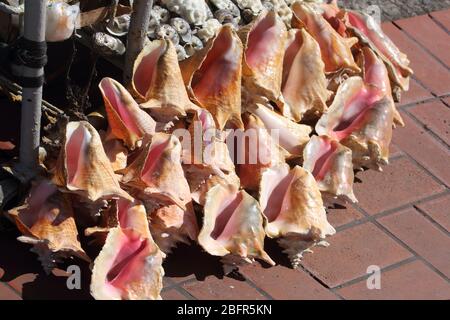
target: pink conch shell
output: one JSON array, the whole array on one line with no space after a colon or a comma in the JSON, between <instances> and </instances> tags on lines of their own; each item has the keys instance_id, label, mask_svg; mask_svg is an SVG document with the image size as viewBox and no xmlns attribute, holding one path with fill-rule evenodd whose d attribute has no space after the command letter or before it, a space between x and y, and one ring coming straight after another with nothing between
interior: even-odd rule
<instances>
[{"instance_id":1,"label":"pink conch shell","mask_svg":"<svg viewBox=\"0 0 450 320\"><path fill-rule=\"evenodd\" d=\"M125 88L118 82L110 78L105 78L100 82L99 87L102 93L110 129L110 134L114 137L123 141L129 148L133 149L136 147L136 143L146 135L151 135L155 133L156 122L146 112L140 109L138 104L134 100Z\"/></svg>"},{"instance_id":2,"label":"pink conch shell","mask_svg":"<svg viewBox=\"0 0 450 320\"><path fill-rule=\"evenodd\" d=\"M309 140L309 136L312 130L312 128L306 125L298 124L280 115L266 106L257 103L254 107L248 109L261 120L265 127L269 131L272 136L276 136L278 133L279 145L291 154L296 156L301 155L304 146Z\"/></svg>"},{"instance_id":3,"label":"pink conch shell","mask_svg":"<svg viewBox=\"0 0 450 320\"><path fill-rule=\"evenodd\" d=\"M64 188L68 191L79 195L86 198L90 201L94 202L100 199L108 199L120 197L130 199L129 195L121 189L113 168L105 152L99 135L92 125L84 121L79 122L69 122L66 127L65 140L61 149L53 182L57 185Z\"/></svg>"},{"instance_id":4,"label":"pink conch shell","mask_svg":"<svg viewBox=\"0 0 450 320\"><path fill-rule=\"evenodd\" d=\"M188 110L194 110L198 108L190 100L184 84L175 48L171 41L167 40L155 40L147 45L139 55L135 61L134 70L132 81L132 91L142 104L143 108L149 109L149 111L158 121L165 122L169 121L177 117L185 117Z\"/></svg>"},{"instance_id":5,"label":"pink conch shell","mask_svg":"<svg viewBox=\"0 0 450 320\"><path fill-rule=\"evenodd\" d=\"M205 48L200 51L190 58L185 60L181 64L182 74L190 95L196 104L208 110L213 116L217 125L218 129L222 130L229 122L242 129L241 110L241 87L242 65L243 46L241 41L233 29L231 25L224 25L219 31L216 36L209 41Z\"/></svg>"},{"instance_id":6,"label":"pink conch shell","mask_svg":"<svg viewBox=\"0 0 450 320\"><path fill-rule=\"evenodd\" d=\"M249 190L258 190L262 173L265 169L285 163L288 153L278 145L276 143L260 119L256 115L249 114L244 117L245 129L247 130L238 136L238 148L239 152L237 156L238 168L238 172L241 182L242 187Z\"/></svg>"},{"instance_id":7,"label":"pink conch shell","mask_svg":"<svg viewBox=\"0 0 450 320\"><path fill-rule=\"evenodd\" d=\"M140 199L144 199L158 200L168 204L175 204L184 210L191 199L189 186L185 178L181 163L181 144L177 137L163 133L158 133L153 136L151 144L148 144L138 157L125 169L121 173L123 174L122 183L133 189L141 195Z\"/></svg>"},{"instance_id":8,"label":"pink conch shell","mask_svg":"<svg viewBox=\"0 0 450 320\"><path fill-rule=\"evenodd\" d=\"M392 99L392 92L391 85L387 69L385 65L381 59L376 55L374 51L367 47L363 47L361 50L360 59L361 57L364 76L364 80L366 84L371 87L376 88L380 90L380 95L386 95L387 98ZM394 104L394 124L404 127L405 124L400 114Z\"/></svg>"},{"instance_id":9,"label":"pink conch shell","mask_svg":"<svg viewBox=\"0 0 450 320\"><path fill-rule=\"evenodd\" d=\"M379 170L381 164L387 164L389 156L389 146L392 136L392 130L394 107L392 99L383 94L376 88L366 86L362 78L358 77L351 77L344 82L339 88L334 101L327 113L323 115L316 125L316 132L320 135L327 135L334 139L339 141L352 150L355 168L359 168L363 166L371 167Z\"/></svg>"},{"instance_id":10,"label":"pink conch shell","mask_svg":"<svg viewBox=\"0 0 450 320\"><path fill-rule=\"evenodd\" d=\"M359 73L360 69L355 62L352 55L351 48L353 46L358 42L357 38L344 38L336 31L333 28L320 13L314 11L312 7L304 3L297 2L292 5L292 8L294 15L292 23L293 27L298 28L305 27L315 40L319 43L321 50L323 60L325 64L325 71L328 73L335 73L344 70Z\"/></svg>"},{"instance_id":11,"label":"pink conch shell","mask_svg":"<svg viewBox=\"0 0 450 320\"><path fill-rule=\"evenodd\" d=\"M393 88L394 96L399 101L401 90L406 91L409 89L409 81L410 77L413 73L413 71L409 66L410 62L405 54L401 52L391 40L386 36L381 27L373 17L364 13L358 13L354 11L348 11L348 22L352 31L360 38L361 42L368 45L380 56L387 66L390 78L394 84Z\"/></svg>"},{"instance_id":12,"label":"pink conch shell","mask_svg":"<svg viewBox=\"0 0 450 320\"><path fill-rule=\"evenodd\" d=\"M244 261L250 263L256 258L262 259L270 264L274 265L274 263L264 250L264 240L265 236L263 222L263 216L258 202L244 191L238 191L232 188L228 188L218 185L209 190L204 208L204 218L203 225L198 238L199 243L210 255L225 257L224 262L237 260L229 258L227 256L239 257Z\"/></svg>"},{"instance_id":13,"label":"pink conch shell","mask_svg":"<svg viewBox=\"0 0 450 320\"><path fill-rule=\"evenodd\" d=\"M243 27L239 31L239 35L244 45L244 54L242 75L243 87L246 92L251 95L263 96L272 101L276 102L280 99L281 91L281 83L283 63L283 59L287 37L287 32L286 27L282 20L273 10L262 14L255 20L251 23Z\"/></svg>"},{"instance_id":14,"label":"pink conch shell","mask_svg":"<svg viewBox=\"0 0 450 320\"><path fill-rule=\"evenodd\" d=\"M100 300L157 300L161 299L160 294L163 286L162 281L164 274L162 263L164 255L153 241L152 237L146 237L131 229L114 228L110 230L104 246L94 263L91 284L91 293L94 298Z\"/></svg>"},{"instance_id":15,"label":"pink conch shell","mask_svg":"<svg viewBox=\"0 0 450 320\"><path fill-rule=\"evenodd\" d=\"M71 205L67 195L61 193L50 181L42 180L33 186L29 196L23 205L17 208L10 210L8 214L14 220L17 227L23 235L17 239L22 242L31 244L34 246L32 250L39 255L39 259L47 273L50 272L61 259L67 257L76 256L90 262L89 258L81 247Z\"/></svg>"},{"instance_id":16,"label":"pink conch shell","mask_svg":"<svg viewBox=\"0 0 450 320\"><path fill-rule=\"evenodd\" d=\"M180 242L189 244L189 240L196 240L199 232L196 217L192 203L186 204L186 210L181 209L179 206L175 205L164 206L156 210L150 214L150 226L151 232L157 244L162 251L167 254Z\"/></svg>"},{"instance_id":17,"label":"pink conch shell","mask_svg":"<svg viewBox=\"0 0 450 320\"><path fill-rule=\"evenodd\" d=\"M315 245L327 236L335 233L334 228L328 223L324 206L319 188L313 176L309 172L298 166L291 170L288 165L281 165L281 166L269 169L264 172L261 183L260 194L260 202L263 212L267 219L266 234L271 238L282 238L279 243L285 248L285 252L288 254L294 268L298 267L299 262L304 251Z\"/></svg>"},{"instance_id":18,"label":"pink conch shell","mask_svg":"<svg viewBox=\"0 0 450 320\"><path fill-rule=\"evenodd\" d=\"M348 148L342 145L337 141L325 136L313 136L310 141L305 147L303 155L304 160L303 165L304 169L312 173L318 184L319 188L322 192L326 192L334 196L344 196L353 202L357 202L353 192L354 174L352 160L352 151Z\"/></svg>"},{"instance_id":19,"label":"pink conch shell","mask_svg":"<svg viewBox=\"0 0 450 320\"><path fill-rule=\"evenodd\" d=\"M316 40L304 29L292 29L289 33L289 40L284 59L282 90L285 105L281 107L283 115L297 122L301 121L303 117L306 113L314 117L320 116L327 108L326 102L332 93L327 90L328 82L325 76L324 64L320 56L320 48Z\"/></svg>"}]
</instances>

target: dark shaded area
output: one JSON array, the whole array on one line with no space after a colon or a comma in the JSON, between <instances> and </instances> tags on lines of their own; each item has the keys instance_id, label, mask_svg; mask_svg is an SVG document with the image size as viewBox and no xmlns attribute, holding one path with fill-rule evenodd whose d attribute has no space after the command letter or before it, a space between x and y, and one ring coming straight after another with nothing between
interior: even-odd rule
<instances>
[{"instance_id":1,"label":"dark shaded area","mask_svg":"<svg viewBox=\"0 0 450 320\"><path fill-rule=\"evenodd\" d=\"M181 244L180 243L166 259L163 264L165 271L165 275L171 278L185 278L194 275L197 280L202 281L208 276L213 275L219 278L223 278L224 275L220 258L212 256L207 253L197 244L192 243L191 245Z\"/></svg>"}]
</instances>

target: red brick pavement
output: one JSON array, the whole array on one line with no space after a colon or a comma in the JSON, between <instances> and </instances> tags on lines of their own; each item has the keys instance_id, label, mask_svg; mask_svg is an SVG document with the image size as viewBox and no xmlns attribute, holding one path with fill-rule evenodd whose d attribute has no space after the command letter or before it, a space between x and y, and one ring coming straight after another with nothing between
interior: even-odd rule
<instances>
[{"instance_id":1,"label":"red brick pavement","mask_svg":"<svg viewBox=\"0 0 450 320\"><path fill-rule=\"evenodd\" d=\"M360 201L358 205L333 200L328 204L329 220L339 230L336 236L330 238L331 247L314 249L314 254L306 255L299 270L292 270L275 242L267 240L267 249L279 266L273 267L257 264L241 268L240 272L224 278L219 260L207 255L196 246L181 246L165 262L166 276L162 295L164 299L417 299L450 299L450 120L450 10L384 24L383 29L410 57L415 74L411 84L411 91L405 94L399 106L407 124L407 128L395 130L391 164L381 173L367 171L358 174L355 192ZM67 291L63 272L45 275L28 247L15 241L16 232L12 230L0 233L0 299L90 299L89 290L88 265L83 272L82 290ZM381 290L367 290L367 269L371 264L381 267Z\"/></svg>"}]
</instances>

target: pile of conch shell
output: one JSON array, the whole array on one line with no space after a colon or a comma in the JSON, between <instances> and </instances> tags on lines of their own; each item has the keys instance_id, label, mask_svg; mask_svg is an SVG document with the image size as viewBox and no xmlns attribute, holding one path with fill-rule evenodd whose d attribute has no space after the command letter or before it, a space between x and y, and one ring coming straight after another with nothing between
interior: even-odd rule
<instances>
[{"instance_id":1,"label":"pile of conch shell","mask_svg":"<svg viewBox=\"0 0 450 320\"><path fill-rule=\"evenodd\" d=\"M109 77L98 84L104 99L108 130L99 132L88 122L68 122L57 164L47 169L48 175L37 181L25 203L8 213L23 234L18 240L31 244L47 271L65 257L76 256L88 261L93 258L91 292L96 299L159 299L164 274L163 261L179 243L197 242L207 253L221 258L227 272L258 259L272 265L276 264L264 249L265 237L276 239L296 269L303 255L316 245L327 246L325 239L336 232L327 220L323 196L342 197L356 203L353 187L355 170L371 168L378 170L388 162L393 127L404 125L393 98L407 88L411 70L406 56L400 52L369 16L319 2L293 2L290 7L291 21L279 16L278 1L211 1L225 17L229 13L228 23L213 31L201 49L179 64L176 44L168 39L155 39L147 45L136 60L132 82L128 89ZM159 22L171 23L181 30L192 25L206 26L211 13L200 1L160 1L185 20L176 20L157 10ZM103 246L98 257L88 257L78 239L77 227L95 243ZM256 16L249 24L238 28L233 20L246 9ZM264 8L267 2L274 3L270 12ZM189 39L180 35L180 43Z\"/></svg>"}]
</instances>

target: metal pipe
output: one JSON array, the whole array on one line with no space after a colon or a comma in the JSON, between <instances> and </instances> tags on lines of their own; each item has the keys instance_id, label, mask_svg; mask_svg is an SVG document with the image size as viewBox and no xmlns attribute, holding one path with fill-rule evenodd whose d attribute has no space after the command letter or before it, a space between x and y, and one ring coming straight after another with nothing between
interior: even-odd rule
<instances>
[{"instance_id":1,"label":"metal pipe","mask_svg":"<svg viewBox=\"0 0 450 320\"><path fill-rule=\"evenodd\" d=\"M40 131L41 123L42 87L42 86L31 88L23 87L22 98L21 127L20 162L20 165L23 170L29 170L33 172L37 169L39 160ZM24 39L37 43L41 43L45 41L46 22L46 14L47 0L25 0L24 27ZM21 71L21 76L24 77L34 79L44 76L44 67L34 68L26 66L22 66Z\"/></svg>"},{"instance_id":2,"label":"metal pipe","mask_svg":"<svg viewBox=\"0 0 450 320\"><path fill-rule=\"evenodd\" d=\"M124 70L124 85L129 86L131 82L133 72L133 68L136 58L143 48L147 39L148 30L153 4L153 0L135 0L133 4L133 11L131 17L130 25L127 42L127 47Z\"/></svg>"}]
</instances>

